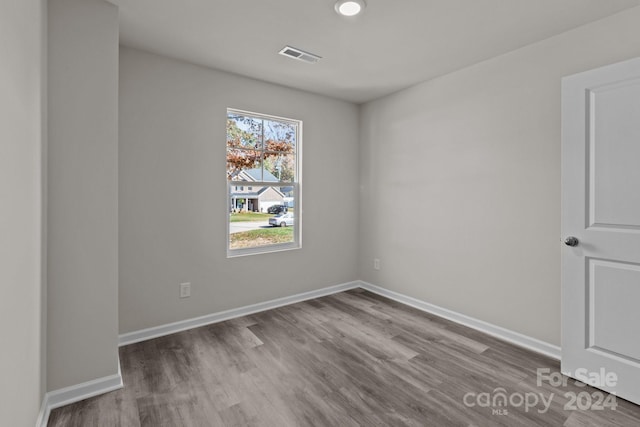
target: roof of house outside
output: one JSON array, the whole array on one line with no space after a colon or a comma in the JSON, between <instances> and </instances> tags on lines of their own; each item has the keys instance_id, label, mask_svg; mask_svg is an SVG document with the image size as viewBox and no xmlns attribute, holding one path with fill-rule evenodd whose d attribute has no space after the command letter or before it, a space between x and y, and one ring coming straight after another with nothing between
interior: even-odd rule
<instances>
[{"instance_id":1,"label":"roof of house outside","mask_svg":"<svg viewBox=\"0 0 640 427\"><path fill-rule=\"evenodd\" d=\"M237 181L252 182L260 181L261 176L263 169L259 168L253 168L251 169L244 169L238 172L233 176L233 180ZM230 196L234 198L257 198L270 187L263 187L256 192L245 192L233 191L233 187L231 187ZM279 179L269 172L268 170L264 169L262 182L279 182ZM278 187L272 187L275 191L283 196L293 190L293 186L289 185L288 186Z\"/></svg>"},{"instance_id":2,"label":"roof of house outside","mask_svg":"<svg viewBox=\"0 0 640 427\"><path fill-rule=\"evenodd\" d=\"M256 168L251 169L245 169L241 171L238 175L244 174L249 177L252 181L275 182L279 182L279 179L277 178L266 169ZM260 177L263 172L263 178Z\"/></svg>"}]
</instances>

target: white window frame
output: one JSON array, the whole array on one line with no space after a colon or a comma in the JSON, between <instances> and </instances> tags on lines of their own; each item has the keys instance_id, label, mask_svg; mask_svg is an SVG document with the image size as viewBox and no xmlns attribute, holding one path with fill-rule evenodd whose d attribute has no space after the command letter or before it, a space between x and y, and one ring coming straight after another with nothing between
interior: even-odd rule
<instances>
[{"instance_id":1,"label":"white window frame","mask_svg":"<svg viewBox=\"0 0 640 427\"><path fill-rule=\"evenodd\" d=\"M293 186L294 207L293 211L295 220L293 227L293 234L294 240L291 242L247 248L230 249L230 227L229 196L233 187L242 186L246 186L248 181L231 181L227 179L225 170L225 179L227 182L227 186L225 206L226 212L226 240L227 258L301 249L302 245L302 177L302 152L303 124L302 120L293 119L232 108L227 108L225 121L229 114L236 114L266 120L276 121L294 124L297 130L296 136L295 159L295 180L292 182L267 182L261 181L251 182L251 186L266 187L278 187ZM226 160L226 125L225 127L225 162Z\"/></svg>"}]
</instances>

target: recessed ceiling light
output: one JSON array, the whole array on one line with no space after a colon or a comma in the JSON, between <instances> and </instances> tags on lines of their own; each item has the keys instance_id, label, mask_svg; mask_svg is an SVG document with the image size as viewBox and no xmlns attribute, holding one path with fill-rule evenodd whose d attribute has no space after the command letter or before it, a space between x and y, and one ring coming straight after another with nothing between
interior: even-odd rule
<instances>
[{"instance_id":1,"label":"recessed ceiling light","mask_svg":"<svg viewBox=\"0 0 640 427\"><path fill-rule=\"evenodd\" d=\"M364 0L340 0L335 3L335 9L338 14L345 16L354 16L360 13L365 8L366 4Z\"/></svg>"}]
</instances>

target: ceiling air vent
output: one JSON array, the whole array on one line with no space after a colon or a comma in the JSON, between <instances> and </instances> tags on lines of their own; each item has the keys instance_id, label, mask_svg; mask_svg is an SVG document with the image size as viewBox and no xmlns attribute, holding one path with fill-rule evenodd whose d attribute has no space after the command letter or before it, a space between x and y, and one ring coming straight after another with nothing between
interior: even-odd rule
<instances>
[{"instance_id":1,"label":"ceiling air vent","mask_svg":"<svg viewBox=\"0 0 640 427\"><path fill-rule=\"evenodd\" d=\"M321 58L320 56L307 52L301 50L290 46L286 46L278 52L279 54L294 59L309 63L314 63L318 62Z\"/></svg>"}]
</instances>

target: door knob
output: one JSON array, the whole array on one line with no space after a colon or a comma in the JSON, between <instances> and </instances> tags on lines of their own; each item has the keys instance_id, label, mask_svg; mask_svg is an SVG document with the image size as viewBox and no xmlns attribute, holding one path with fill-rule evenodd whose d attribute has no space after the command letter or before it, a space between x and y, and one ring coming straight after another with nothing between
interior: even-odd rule
<instances>
[{"instance_id":1,"label":"door knob","mask_svg":"<svg viewBox=\"0 0 640 427\"><path fill-rule=\"evenodd\" d=\"M568 246L574 247L578 245L579 241L578 238L577 238L573 236L568 236L570 237L565 238L564 243Z\"/></svg>"}]
</instances>

